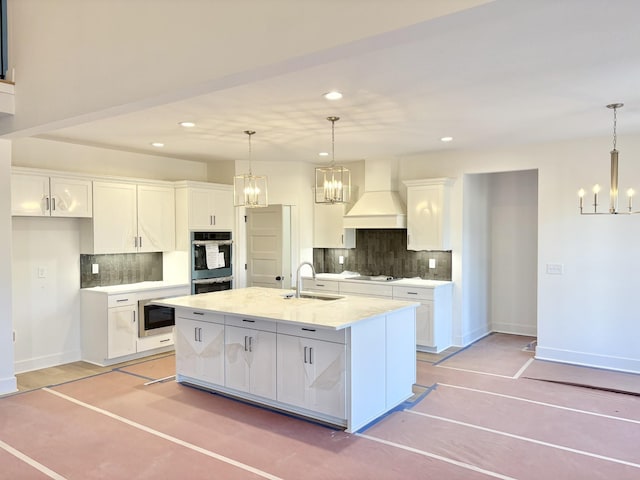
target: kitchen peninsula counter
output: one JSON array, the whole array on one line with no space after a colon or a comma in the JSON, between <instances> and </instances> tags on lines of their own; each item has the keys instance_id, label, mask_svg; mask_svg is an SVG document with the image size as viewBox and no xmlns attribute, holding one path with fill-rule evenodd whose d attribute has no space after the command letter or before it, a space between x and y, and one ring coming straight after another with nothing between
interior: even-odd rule
<instances>
[{"instance_id":1,"label":"kitchen peninsula counter","mask_svg":"<svg viewBox=\"0 0 640 480\"><path fill-rule=\"evenodd\" d=\"M176 378L178 382L231 396L330 424L355 432L412 396L416 375L415 322L416 302L366 298L346 295L334 300L321 300L317 298L284 298L290 291L255 287L159 300L157 303L176 308Z\"/></svg>"}]
</instances>

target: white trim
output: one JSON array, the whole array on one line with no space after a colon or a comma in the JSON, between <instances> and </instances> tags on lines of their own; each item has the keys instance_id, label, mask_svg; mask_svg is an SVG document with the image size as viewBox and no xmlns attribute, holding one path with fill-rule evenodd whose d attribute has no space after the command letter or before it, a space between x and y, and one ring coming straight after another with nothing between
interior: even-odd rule
<instances>
[{"instance_id":1,"label":"white trim","mask_svg":"<svg viewBox=\"0 0 640 480\"><path fill-rule=\"evenodd\" d=\"M16 373L23 373L35 370L52 367L74 362L81 360L81 354L80 350L72 350L74 351L61 352L49 355L40 356L14 362L14 368Z\"/></svg>"},{"instance_id":2,"label":"white trim","mask_svg":"<svg viewBox=\"0 0 640 480\"><path fill-rule=\"evenodd\" d=\"M495 333L502 333L507 334L528 336L535 337L537 336L537 325L526 325L511 323L505 323L491 322L492 331Z\"/></svg>"},{"instance_id":3,"label":"white trim","mask_svg":"<svg viewBox=\"0 0 640 480\"><path fill-rule=\"evenodd\" d=\"M591 353L544 347L537 344L535 358L541 360L545 360L575 365L585 366L638 374L640 374L640 360L631 358L619 357L608 355L600 355Z\"/></svg>"},{"instance_id":4,"label":"white trim","mask_svg":"<svg viewBox=\"0 0 640 480\"><path fill-rule=\"evenodd\" d=\"M17 380L15 376L0 379L0 396L7 394L13 393L18 391L17 386Z\"/></svg>"}]
</instances>

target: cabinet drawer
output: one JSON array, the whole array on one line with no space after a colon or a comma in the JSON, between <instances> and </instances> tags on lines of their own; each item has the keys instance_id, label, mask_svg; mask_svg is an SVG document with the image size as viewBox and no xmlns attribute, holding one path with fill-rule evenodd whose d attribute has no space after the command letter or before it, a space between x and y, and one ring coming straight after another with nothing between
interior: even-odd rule
<instances>
[{"instance_id":1,"label":"cabinet drawer","mask_svg":"<svg viewBox=\"0 0 640 480\"><path fill-rule=\"evenodd\" d=\"M277 326L277 333L282 334L327 341L342 344L346 344L346 330L332 330L324 329L312 326L278 323Z\"/></svg>"},{"instance_id":2,"label":"cabinet drawer","mask_svg":"<svg viewBox=\"0 0 640 480\"><path fill-rule=\"evenodd\" d=\"M345 282L340 282L340 293L348 295L350 293L362 295L369 295L392 298L393 293L393 287L390 285L386 285L367 283Z\"/></svg>"},{"instance_id":3,"label":"cabinet drawer","mask_svg":"<svg viewBox=\"0 0 640 480\"><path fill-rule=\"evenodd\" d=\"M393 298L396 299L423 300L433 300L433 288L415 287L393 286Z\"/></svg>"},{"instance_id":4,"label":"cabinet drawer","mask_svg":"<svg viewBox=\"0 0 640 480\"><path fill-rule=\"evenodd\" d=\"M128 305L134 305L137 301L137 296L133 293L126 293L128 294L110 295L108 297L108 306L109 308Z\"/></svg>"},{"instance_id":5,"label":"cabinet drawer","mask_svg":"<svg viewBox=\"0 0 640 480\"><path fill-rule=\"evenodd\" d=\"M339 291L339 282L330 280L318 280L303 278L303 290L308 291L324 291L338 293Z\"/></svg>"},{"instance_id":6,"label":"cabinet drawer","mask_svg":"<svg viewBox=\"0 0 640 480\"><path fill-rule=\"evenodd\" d=\"M180 309L176 309L176 318L184 318L192 320L202 321L220 324L224 324L224 318L225 318L223 314L208 312L196 309L178 308Z\"/></svg>"},{"instance_id":7,"label":"cabinet drawer","mask_svg":"<svg viewBox=\"0 0 640 480\"><path fill-rule=\"evenodd\" d=\"M137 340L137 351L140 352L162 347L170 346L174 346L174 333L172 332L170 333L153 335L151 336L139 338Z\"/></svg>"},{"instance_id":8,"label":"cabinet drawer","mask_svg":"<svg viewBox=\"0 0 640 480\"><path fill-rule=\"evenodd\" d=\"M235 316L225 315L225 324L238 327L270 332L276 332L276 322L268 320L250 318Z\"/></svg>"}]
</instances>

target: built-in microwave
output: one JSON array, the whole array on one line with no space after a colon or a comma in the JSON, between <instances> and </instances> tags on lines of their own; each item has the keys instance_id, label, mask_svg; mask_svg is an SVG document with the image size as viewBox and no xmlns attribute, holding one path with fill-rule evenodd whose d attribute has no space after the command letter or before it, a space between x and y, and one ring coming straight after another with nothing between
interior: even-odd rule
<instances>
[{"instance_id":1,"label":"built-in microwave","mask_svg":"<svg viewBox=\"0 0 640 480\"><path fill-rule=\"evenodd\" d=\"M162 306L154 304L154 300L160 300L158 299L142 300L138 301L139 317L139 328L138 337L145 337L158 334L169 333L173 330L175 323L175 311L173 307Z\"/></svg>"}]
</instances>

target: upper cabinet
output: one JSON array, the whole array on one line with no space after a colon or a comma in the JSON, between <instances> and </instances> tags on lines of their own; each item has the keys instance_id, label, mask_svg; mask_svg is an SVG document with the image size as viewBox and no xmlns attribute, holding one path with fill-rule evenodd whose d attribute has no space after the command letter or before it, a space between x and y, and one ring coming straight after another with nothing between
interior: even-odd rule
<instances>
[{"instance_id":1,"label":"upper cabinet","mask_svg":"<svg viewBox=\"0 0 640 480\"><path fill-rule=\"evenodd\" d=\"M184 181L176 183L176 223L177 249L188 250L189 231L234 231L234 221L233 186L228 185L199 182Z\"/></svg>"},{"instance_id":2,"label":"upper cabinet","mask_svg":"<svg viewBox=\"0 0 640 480\"><path fill-rule=\"evenodd\" d=\"M407 188L407 250L451 250L450 231L450 189L454 179L447 178L435 178L423 180L408 180L403 182Z\"/></svg>"},{"instance_id":3,"label":"upper cabinet","mask_svg":"<svg viewBox=\"0 0 640 480\"><path fill-rule=\"evenodd\" d=\"M345 229L343 225L343 218L352 205L351 203L333 204L319 204L314 202L314 212L313 248L356 248L356 234L355 229ZM357 196L357 192L352 191L352 195Z\"/></svg>"},{"instance_id":4,"label":"upper cabinet","mask_svg":"<svg viewBox=\"0 0 640 480\"><path fill-rule=\"evenodd\" d=\"M143 184L94 181L93 190L94 213L92 222L83 226L81 247L82 253L99 254L171 251L175 249L175 197L173 185L160 184Z\"/></svg>"},{"instance_id":5,"label":"upper cabinet","mask_svg":"<svg viewBox=\"0 0 640 480\"><path fill-rule=\"evenodd\" d=\"M44 173L27 173L14 168L11 177L12 215L17 216L44 216L67 217L92 217L92 181L87 179L57 176L50 176Z\"/></svg>"}]
</instances>

